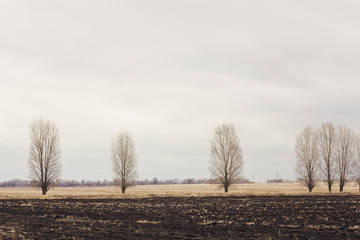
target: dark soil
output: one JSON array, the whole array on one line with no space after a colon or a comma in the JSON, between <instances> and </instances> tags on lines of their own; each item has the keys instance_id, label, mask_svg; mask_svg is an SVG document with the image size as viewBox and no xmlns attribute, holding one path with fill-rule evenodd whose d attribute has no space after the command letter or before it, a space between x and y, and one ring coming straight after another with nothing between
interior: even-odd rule
<instances>
[{"instance_id":1,"label":"dark soil","mask_svg":"<svg viewBox=\"0 0 360 240\"><path fill-rule=\"evenodd\" d=\"M43 200L23 199L0 200L0 239L167 239L360 239L360 197L348 195L308 195L304 196L249 196L207 197L170 197L127 199L61 199Z\"/></svg>"}]
</instances>

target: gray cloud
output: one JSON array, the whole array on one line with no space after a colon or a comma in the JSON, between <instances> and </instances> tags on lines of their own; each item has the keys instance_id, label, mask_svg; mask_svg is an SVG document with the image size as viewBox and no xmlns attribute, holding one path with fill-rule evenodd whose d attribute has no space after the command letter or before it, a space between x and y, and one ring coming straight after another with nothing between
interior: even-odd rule
<instances>
[{"instance_id":1,"label":"gray cloud","mask_svg":"<svg viewBox=\"0 0 360 240\"><path fill-rule=\"evenodd\" d=\"M208 177L209 143L216 125L225 122L234 123L242 144L245 160L244 176L264 179L275 176L277 171L285 178L294 178L295 155L293 149L296 134L307 125L317 125L324 121L347 125L359 132L360 111L357 105L359 101L360 53L360 18L356 10L360 4L356 1L285 1L233 1L148 1L133 2L63 1L59 2L39 1L28 2L14 1L0 3L0 79L1 83L0 96L0 132L2 137L0 141L0 179L27 178L28 126L33 117L42 116L55 120L60 129L63 152L63 178L90 179L112 178L110 156L110 142L117 132L126 129L133 133L139 157L140 178Z\"/></svg>"}]
</instances>

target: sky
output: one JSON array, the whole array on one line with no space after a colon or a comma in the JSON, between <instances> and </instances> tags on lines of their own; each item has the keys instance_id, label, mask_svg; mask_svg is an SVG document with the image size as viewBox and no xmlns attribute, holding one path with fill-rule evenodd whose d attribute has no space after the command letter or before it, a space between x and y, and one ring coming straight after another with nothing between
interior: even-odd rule
<instances>
[{"instance_id":1,"label":"sky","mask_svg":"<svg viewBox=\"0 0 360 240\"><path fill-rule=\"evenodd\" d=\"M209 0L97 1L90 0L34 1L14 1L0 1L0 181L18 178L26 180L29 176L28 161L30 141L29 128L31 121L38 117L53 120L59 128L62 154L62 179L114 179L111 163L111 142L119 132L126 130L131 133L136 147L139 179L209 178L210 143L216 126L223 123L233 123L241 143L244 163L243 176L256 181L279 177L289 179L296 179L294 167L296 159L294 148L296 135L306 126L317 126L324 122L347 126L360 133L360 2L355 0L333 1L292 0L218 1Z\"/></svg>"}]
</instances>

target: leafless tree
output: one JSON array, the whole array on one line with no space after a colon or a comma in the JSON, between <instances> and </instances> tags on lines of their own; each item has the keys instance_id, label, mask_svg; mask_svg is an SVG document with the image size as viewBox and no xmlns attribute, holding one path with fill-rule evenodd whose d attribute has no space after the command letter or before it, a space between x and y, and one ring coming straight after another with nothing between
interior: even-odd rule
<instances>
[{"instance_id":1,"label":"leafless tree","mask_svg":"<svg viewBox=\"0 0 360 240\"><path fill-rule=\"evenodd\" d=\"M30 154L29 158L28 163L30 170L30 177L32 181L36 186L41 187L43 196L45 195L50 188L53 187L60 176L61 171L60 154L61 156L59 133L58 129L54 122L40 118L35 120L31 123L30 130L30 138L31 142L30 147Z\"/></svg>"},{"instance_id":2,"label":"leafless tree","mask_svg":"<svg viewBox=\"0 0 360 240\"><path fill-rule=\"evenodd\" d=\"M358 183L359 187L359 192L360 190L360 135L357 135L356 139L356 143L354 163L354 173L355 181Z\"/></svg>"},{"instance_id":3,"label":"leafless tree","mask_svg":"<svg viewBox=\"0 0 360 240\"><path fill-rule=\"evenodd\" d=\"M340 192L342 192L345 185L351 173L353 162L355 150L355 135L353 131L344 126L339 126L337 130L338 132L337 157L337 163L339 179L340 188Z\"/></svg>"},{"instance_id":4,"label":"leafless tree","mask_svg":"<svg viewBox=\"0 0 360 240\"><path fill-rule=\"evenodd\" d=\"M225 192L228 192L230 185L236 182L240 179L240 174L242 170L243 162L243 157L242 150L240 146L240 142L238 137L234 129L233 124L223 124L216 127L213 140L211 142L211 156L209 170L213 178L224 187Z\"/></svg>"},{"instance_id":5,"label":"leafless tree","mask_svg":"<svg viewBox=\"0 0 360 240\"><path fill-rule=\"evenodd\" d=\"M308 188L309 192L311 192L315 186L318 178L319 160L318 137L318 132L310 127L307 127L297 136L296 141L295 150L297 158L296 169L297 174L300 181Z\"/></svg>"},{"instance_id":6,"label":"leafless tree","mask_svg":"<svg viewBox=\"0 0 360 240\"><path fill-rule=\"evenodd\" d=\"M126 189L130 186L135 185L137 176L137 158L135 154L135 149L132 137L128 132L121 132L112 143L112 160L113 170L116 176L115 180L115 184L120 186L124 195Z\"/></svg>"},{"instance_id":7,"label":"leafless tree","mask_svg":"<svg viewBox=\"0 0 360 240\"><path fill-rule=\"evenodd\" d=\"M322 124L318 130L319 138L319 151L321 160L320 161L320 168L325 179L327 183L329 192L330 192L333 184L335 180L336 168L336 161L335 157L336 151L336 130L332 123L328 122Z\"/></svg>"}]
</instances>

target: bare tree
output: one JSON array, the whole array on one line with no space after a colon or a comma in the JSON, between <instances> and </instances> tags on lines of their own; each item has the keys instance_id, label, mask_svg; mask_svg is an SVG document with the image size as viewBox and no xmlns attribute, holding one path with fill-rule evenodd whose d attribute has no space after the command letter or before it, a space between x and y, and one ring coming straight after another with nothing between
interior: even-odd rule
<instances>
[{"instance_id":1,"label":"bare tree","mask_svg":"<svg viewBox=\"0 0 360 240\"><path fill-rule=\"evenodd\" d=\"M342 192L345 185L351 173L351 168L353 163L355 146L355 135L353 131L349 129L345 126L339 126L338 129L338 133L337 156L337 163L339 179L340 188L340 192Z\"/></svg>"},{"instance_id":2,"label":"bare tree","mask_svg":"<svg viewBox=\"0 0 360 240\"><path fill-rule=\"evenodd\" d=\"M30 147L30 154L29 158L28 163L30 170L30 177L32 181L36 186L41 187L43 196L45 195L50 188L53 187L60 176L61 171L60 154L61 156L59 133L58 129L54 122L40 118L35 120L31 123L30 130L30 138L31 142Z\"/></svg>"},{"instance_id":3,"label":"bare tree","mask_svg":"<svg viewBox=\"0 0 360 240\"><path fill-rule=\"evenodd\" d=\"M355 154L354 169L354 173L355 181L358 183L359 187L359 192L360 190L360 135L357 135L356 140L356 145Z\"/></svg>"},{"instance_id":4,"label":"bare tree","mask_svg":"<svg viewBox=\"0 0 360 240\"><path fill-rule=\"evenodd\" d=\"M332 186L335 180L336 168L336 161L335 157L336 151L336 130L332 123L327 122L322 124L318 131L319 133L319 150L321 158L320 163L320 168L325 179L327 183L329 192L331 192Z\"/></svg>"},{"instance_id":5,"label":"bare tree","mask_svg":"<svg viewBox=\"0 0 360 240\"><path fill-rule=\"evenodd\" d=\"M243 157L242 150L240 146L240 142L238 137L234 129L233 124L223 124L218 126L215 130L214 137L211 143L211 158L210 163L209 170L213 178L224 187L225 192L228 192L230 185L238 181L242 170L243 162Z\"/></svg>"},{"instance_id":6,"label":"bare tree","mask_svg":"<svg viewBox=\"0 0 360 240\"><path fill-rule=\"evenodd\" d=\"M119 185L122 190L123 195L126 189L130 186L135 185L137 176L137 168L136 164L137 160L135 153L135 149L132 137L128 132L121 132L112 143L112 160L113 170L116 176L115 180L115 184Z\"/></svg>"},{"instance_id":7,"label":"bare tree","mask_svg":"<svg viewBox=\"0 0 360 240\"><path fill-rule=\"evenodd\" d=\"M318 132L313 129L309 127L307 127L297 136L296 141L295 150L297 158L296 169L297 174L300 181L308 188L309 192L312 192L313 188L315 187L318 176L319 161L318 138Z\"/></svg>"}]
</instances>

